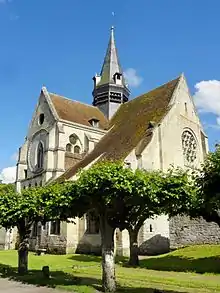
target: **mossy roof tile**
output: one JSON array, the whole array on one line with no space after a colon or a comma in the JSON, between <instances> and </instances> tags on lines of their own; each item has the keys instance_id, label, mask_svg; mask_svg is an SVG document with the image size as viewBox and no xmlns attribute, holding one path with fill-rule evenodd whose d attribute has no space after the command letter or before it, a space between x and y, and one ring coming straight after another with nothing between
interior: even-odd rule
<instances>
[{"instance_id":1,"label":"mossy roof tile","mask_svg":"<svg viewBox=\"0 0 220 293\"><path fill-rule=\"evenodd\" d=\"M110 121L108 131L97 144L94 149L84 157L84 159L68 169L65 173L58 178L58 181L66 180L75 175L78 170L85 167L99 157L103 160L118 160L125 159L133 149L140 145L141 150L148 145L152 138L152 127L149 127L149 123L153 122L157 125L169 110L169 105L174 91L179 81L179 77L155 89L132 100L120 106L120 107L116 113Z\"/></svg>"},{"instance_id":2,"label":"mossy roof tile","mask_svg":"<svg viewBox=\"0 0 220 293\"><path fill-rule=\"evenodd\" d=\"M87 126L91 126L90 122L88 122L92 119L97 119L99 122L99 128L103 129L107 129L108 127L108 121L107 119L101 111L96 107L90 105L84 104L80 102L71 100L56 94L50 93L49 94L51 99L59 118L68 121L80 124Z\"/></svg>"}]
</instances>

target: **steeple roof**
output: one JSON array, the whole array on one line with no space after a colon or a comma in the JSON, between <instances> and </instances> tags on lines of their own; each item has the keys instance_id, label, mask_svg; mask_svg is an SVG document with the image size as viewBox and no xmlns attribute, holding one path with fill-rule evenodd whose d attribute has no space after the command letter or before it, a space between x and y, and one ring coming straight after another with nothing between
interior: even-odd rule
<instances>
[{"instance_id":1,"label":"steeple roof","mask_svg":"<svg viewBox=\"0 0 220 293\"><path fill-rule=\"evenodd\" d=\"M103 65L100 73L101 79L99 83L99 85L107 84L109 83L113 83L113 77L115 73L119 73L122 74L122 85L126 86L125 81L123 76L123 72L119 62L119 60L115 43L114 34L114 27L111 27L111 32L107 50L106 53Z\"/></svg>"}]
</instances>

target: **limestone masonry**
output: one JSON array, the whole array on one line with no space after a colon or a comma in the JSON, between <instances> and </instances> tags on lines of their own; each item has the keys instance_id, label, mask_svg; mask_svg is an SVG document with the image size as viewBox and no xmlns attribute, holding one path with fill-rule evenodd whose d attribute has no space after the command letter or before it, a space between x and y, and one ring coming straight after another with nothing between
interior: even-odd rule
<instances>
[{"instance_id":1,"label":"limestone masonry","mask_svg":"<svg viewBox=\"0 0 220 293\"><path fill-rule=\"evenodd\" d=\"M208 140L198 116L184 76L180 76L139 97L129 100L130 91L126 82L119 61L114 38L114 29L112 28L106 54L100 75L94 76L93 105L84 104L50 92L43 86L24 142L19 151L16 185L17 191L34 186L40 186L59 178L60 181L69 180L75 180L79 168L88 168L95 162L101 158L112 159L123 159L125 164L132 169L141 168L148 170L155 170L160 169L165 171L172 165L190 169L199 168L208 151ZM139 245L141 254L153 254L165 252L172 248L193 244L208 243L219 243L220 237L220 231L217 225L198 219L191 221L186 217L176 217L168 220L167 215L146 220L139 234ZM100 240L99 225L89 214L71 223L50 222L43 226L39 223L33 226L31 241L31 249L45 248L52 253L100 253ZM115 236L116 254L127 255L129 251L129 238L126 230L122 232L116 231ZM0 248L5 249L10 249L14 247L17 231L7 232L0 230Z\"/></svg>"}]
</instances>

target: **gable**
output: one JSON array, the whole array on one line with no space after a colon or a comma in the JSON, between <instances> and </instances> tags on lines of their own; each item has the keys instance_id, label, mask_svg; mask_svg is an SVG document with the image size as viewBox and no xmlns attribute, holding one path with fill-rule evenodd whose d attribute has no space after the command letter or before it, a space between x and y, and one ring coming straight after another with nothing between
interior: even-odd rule
<instances>
[{"instance_id":1,"label":"gable","mask_svg":"<svg viewBox=\"0 0 220 293\"><path fill-rule=\"evenodd\" d=\"M158 146L161 154L160 159L161 167L164 170L169 169L171 165L183 168L199 168L204 159L204 155L207 153L206 143L207 139L204 135L201 122L198 115L192 98L184 76L181 76L179 83L175 90L170 103L171 109L164 119L162 120L160 128L160 141L158 141ZM148 148L145 153L146 157L149 153Z\"/></svg>"},{"instance_id":2,"label":"gable","mask_svg":"<svg viewBox=\"0 0 220 293\"><path fill-rule=\"evenodd\" d=\"M43 130L47 130L49 131L53 126L57 119L56 114L53 110L49 100L47 96L45 96L45 89L42 89L38 102L31 121L29 128L27 137L29 138L35 134L37 132L43 129Z\"/></svg>"},{"instance_id":3,"label":"gable","mask_svg":"<svg viewBox=\"0 0 220 293\"><path fill-rule=\"evenodd\" d=\"M128 155L139 143L143 139L145 147L150 142L152 135L152 123L157 124L166 114L170 108L170 102L174 91L179 82L179 78L177 78L155 89L120 106L120 107L116 113L110 121L109 130L97 144L92 152L87 155L84 159L74 166L70 168L57 180L61 181L66 180L72 177L81 168L85 167L99 157L103 160L124 160Z\"/></svg>"},{"instance_id":4,"label":"gable","mask_svg":"<svg viewBox=\"0 0 220 293\"><path fill-rule=\"evenodd\" d=\"M177 89L176 90L171 101L172 104L175 104L175 106L177 114L182 116L182 118L189 120L194 123L198 124L202 129L202 125L195 106L194 101L190 93L185 77L182 75Z\"/></svg>"},{"instance_id":5,"label":"gable","mask_svg":"<svg viewBox=\"0 0 220 293\"><path fill-rule=\"evenodd\" d=\"M89 121L93 119L99 121L99 128L102 129L107 129L108 123L107 119L106 118L102 112L96 107L78 102L79 101L75 101L62 97L62 96L50 93L50 97L53 104L60 119L80 124L87 126L91 126L90 122Z\"/></svg>"}]
</instances>

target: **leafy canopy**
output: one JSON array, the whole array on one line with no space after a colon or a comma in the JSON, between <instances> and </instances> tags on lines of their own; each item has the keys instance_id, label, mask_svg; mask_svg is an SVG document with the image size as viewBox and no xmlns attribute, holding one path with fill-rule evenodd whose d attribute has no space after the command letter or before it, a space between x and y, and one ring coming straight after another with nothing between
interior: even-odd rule
<instances>
[{"instance_id":1,"label":"leafy canopy","mask_svg":"<svg viewBox=\"0 0 220 293\"><path fill-rule=\"evenodd\" d=\"M16 193L14 187L7 185L0 188L0 225L7 229L16 226L21 229L29 229L33 222L45 222L56 219L63 220L67 220L70 215L73 216L73 212L70 210L70 206L73 205L73 202L76 197L76 186L73 182L71 183L50 185L48 186L23 189L21 193ZM68 197L70 189L72 197ZM76 208L75 215L78 213Z\"/></svg>"},{"instance_id":2,"label":"leafy canopy","mask_svg":"<svg viewBox=\"0 0 220 293\"><path fill-rule=\"evenodd\" d=\"M220 227L220 146L217 146L215 151L208 154L200 172L197 175L195 179L198 190L197 195L193 198L192 207L189 214L192 216L201 216L208 221L215 221Z\"/></svg>"},{"instance_id":3,"label":"leafy canopy","mask_svg":"<svg viewBox=\"0 0 220 293\"><path fill-rule=\"evenodd\" d=\"M189 208L191 202L191 198L195 191L193 181L189 179L189 175L185 172L179 169L173 169L165 173L158 171L153 171L139 170L133 171L129 168L125 168L121 162L102 162L93 165L90 169L82 171L77 182L80 195L91 209L95 209L98 214L105 213L111 226L120 228L121 230L126 229L136 229L140 228L146 219L154 216L163 214L174 215L186 212Z\"/></svg>"}]
</instances>

